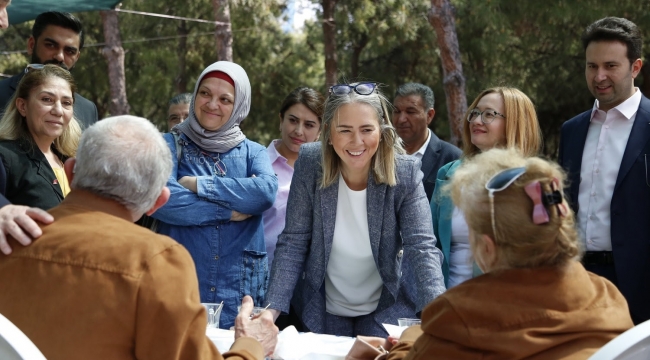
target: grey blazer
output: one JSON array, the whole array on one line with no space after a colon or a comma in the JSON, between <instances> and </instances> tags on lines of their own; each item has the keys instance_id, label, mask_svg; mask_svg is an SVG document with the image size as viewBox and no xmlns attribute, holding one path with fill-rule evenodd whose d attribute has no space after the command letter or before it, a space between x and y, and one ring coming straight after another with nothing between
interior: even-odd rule
<instances>
[{"instance_id":1,"label":"grey blazer","mask_svg":"<svg viewBox=\"0 0 650 360\"><path fill-rule=\"evenodd\" d=\"M397 161L398 184L393 187L383 184L376 184L371 173L367 188L367 203L368 223L372 252L383 283L382 291L377 308L372 314L376 322L396 324L398 317L413 317L445 290L441 266L443 258L440 250L435 246L430 209L422 184L422 174L419 160L410 156L398 156ZM338 182L324 189L318 187L322 175L320 142L303 145L296 163L288 200L285 227L278 240L266 301L275 309L287 314L291 303L304 325L312 332L324 332L324 320L326 310L324 280L332 244L337 208Z\"/></svg>"}]
</instances>

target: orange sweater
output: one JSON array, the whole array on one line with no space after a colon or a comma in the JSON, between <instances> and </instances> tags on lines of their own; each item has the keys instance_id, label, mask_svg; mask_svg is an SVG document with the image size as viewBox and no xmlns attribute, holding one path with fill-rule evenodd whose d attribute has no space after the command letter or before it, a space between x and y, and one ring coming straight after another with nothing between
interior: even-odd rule
<instances>
[{"instance_id":1,"label":"orange sweater","mask_svg":"<svg viewBox=\"0 0 650 360\"><path fill-rule=\"evenodd\" d=\"M390 359L586 359L611 339L633 326L625 299L615 286L607 280L586 271L580 263L573 261L564 268L512 269L488 274L472 279L449 290L426 307L422 315L422 328L412 327L403 333L399 343L391 350Z\"/></svg>"},{"instance_id":2,"label":"orange sweater","mask_svg":"<svg viewBox=\"0 0 650 360\"><path fill-rule=\"evenodd\" d=\"M82 191L73 190L61 205L49 211L56 218L53 224L43 227L43 236L26 248L11 240L14 253L8 256L0 255L0 311L30 338L48 359L223 359L205 333L207 318L199 299L198 283L193 262L188 252L179 244L167 237L155 234L124 219L127 213L113 202ZM263 359L263 348L253 338L239 338L227 354L228 359Z\"/></svg>"}]
</instances>

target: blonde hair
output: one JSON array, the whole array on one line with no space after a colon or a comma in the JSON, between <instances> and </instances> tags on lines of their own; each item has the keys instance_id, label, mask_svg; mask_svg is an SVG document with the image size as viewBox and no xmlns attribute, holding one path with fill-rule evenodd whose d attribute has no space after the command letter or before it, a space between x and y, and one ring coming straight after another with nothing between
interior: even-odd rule
<instances>
[{"instance_id":1,"label":"blonde hair","mask_svg":"<svg viewBox=\"0 0 650 360\"><path fill-rule=\"evenodd\" d=\"M33 139L28 127L27 122L17 109L16 102L17 98L28 99L32 90L39 86L45 84L48 79L56 77L63 79L69 84L73 95L76 91L76 87L73 79L70 73L56 65L49 64L40 69L32 69L24 75L20 82L16 91L10 100L0 122L0 140L25 140L33 145ZM53 147L57 152L65 157L75 157L81 134L81 128L78 122L73 116L67 126L63 129L63 133L53 142Z\"/></svg>"},{"instance_id":2,"label":"blonde hair","mask_svg":"<svg viewBox=\"0 0 650 360\"><path fill-rule=\"evenodd\" d=\"M534 105L528 96L518 89L513 87L494 87L482 91L471 104L463 120L462 130L463 152L463 156L467 158L471 157L481 152L481 150L471 142L471 124L467 120L470 111L476 108L479 101L485 96L492 93L497 93L503 98L504 105L506 144L497 144L504 148L512 147L516 148L525 156L537 156L541 150L542 142L542 133L539 124Z\"/></svg>"},{"instance_id":3,"label":"blonde hair","mask_svg":"<svg viewBox=\"0 0 650 360\"><path fill-rule=\"evenodd\" d=\"M559 181L559 190L562 194L565 174L558 164L535 157L526 158L515 149L510 149L492 149L464 161L443 191L450 191L453 202L464 214L468 226L474 234L484 234L490 236L497 245L497 260L500 266L508 268L528 268L546 266L560 266L581 254L581 247L575 227L574 216L566 200L562 198L562 203L566 209L566 215L562 216L557 205L544 206L550 219L548 223L538 225L533 222L533 202L526 193L524 187L534 181L539 181L543 192L548 193L552 192L551 184L554 178ZM494 216L497 234L493 232L489 195L484 185L493 175L505 169L525 166L525 173L506 189L494 193ZM474 240L469 242L474 246Z\"/></svg>"},{"instance_id":4,"label":"blonde hair","mask_svg":"<svg viewBox=\"0 0 650 360\"><path fill-rule=\"evenodd\" d=\"M323 114L323 130L321 134L322 158L322 175L320 187L325 188L337 181L340 171L341 161L330 142L333 121L341 107L348 104L364 104L369 106L375 111L380 128L380 140L378 148L371 161L371 167L374 179L377 184L386 184L393 187L397 184L396 165L396 154L405 154L401 140L398 136L388 116L388 111L386 107L387 99L376 89L371 95L359 95L353 91L345 95L330 95L325 102Z\"/></svg>"}]
</instances>

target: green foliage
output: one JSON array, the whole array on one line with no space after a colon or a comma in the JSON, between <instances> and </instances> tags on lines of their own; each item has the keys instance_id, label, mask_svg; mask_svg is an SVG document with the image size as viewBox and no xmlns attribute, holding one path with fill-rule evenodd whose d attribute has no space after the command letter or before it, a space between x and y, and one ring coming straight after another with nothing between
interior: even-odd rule
<instances>
[{"instance_id":1,"label":"green foliage","mask_svg":"<svg viewBox=\"0 0 650 360\"><path fill-rule=\"evenodd\" d=\"M584 75L584 53L579 38L586 25L605 16L623 16L637 23L645 33L646 51L650 48L650 2L589 0L512 1L508 0L451 0L455 7L456 27L463 64L468 102L484 88L496 85L516 86L529 95L536 105L546 141L546 154L555 154L561 122L593 106L593 100L586 87ZM432 86L436 97L436 119L432 128L443 138L448 136L447 112L436 36L428 21L431 0L339 0L335 10L340 81L372 80L383 84L383 91L390 99L397 85L411 80ZM325 94L322 13L318 12L316 21L307 23L302 33L284 33L281 28L285 0L232 0L230 6L232 23L234 60L246 69L252 84L252 111L242 126L248 137L265 144L278 135L278 108L283 98L295 87L305 85L318 89ZM164 129L168 100L180 91L192 91L197 77L206 66L216 61L214 25L120 13L120 30L126 57L125 61L128 98L133 114L146 117ZM104 42L100 13L80 13L88 38L80 60L73 71L81 94L94 101L102 115L108 115L109 90L106 60L101 54ZM213 19L212 0L189 0L183 3L169 0L129 0L124 2L125 9L209 20ZM0 34L0 51L20 51L25 49L32 23L17 25ZM28 61L24 54L0 54L0 72L10 74L20 72ZM649 85L641 76L636 82L644 89Z\"/></svg>"}]
</instances>

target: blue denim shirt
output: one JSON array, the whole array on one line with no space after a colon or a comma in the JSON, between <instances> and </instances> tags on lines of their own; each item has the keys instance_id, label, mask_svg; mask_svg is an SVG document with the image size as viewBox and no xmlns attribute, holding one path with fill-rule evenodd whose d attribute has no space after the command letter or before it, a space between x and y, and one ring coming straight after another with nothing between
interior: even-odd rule
<instances>
[{"instance_id":1,"label":"blue denim shirt","mask_svg":"<svg viewBox=\"0 0 650 360\"><path fill-rule=\"evenodd\" d=\"M269 275L262 223L262 213L273 205L277 189L277 179L272 169L265 147L247 139L226 153L218 154L202 150L184 135L180 135L181 157L179 162L172 134L164 134L172 154L174 166L167 184L171 192L170 200L151 216L159 220L158 232L169 236L185 246L192 256L196 266L201 302L224 303L219 326L226 329L234 325L234 320L243 295L251 295L256 306L264 306ZM177 180L184 176L196 176L198 193L194 193L180 185ZM233 210L253 216L243 221L230 221ZM221 175L223 169L226 175Z\"/></svg>"}]
</instances>

